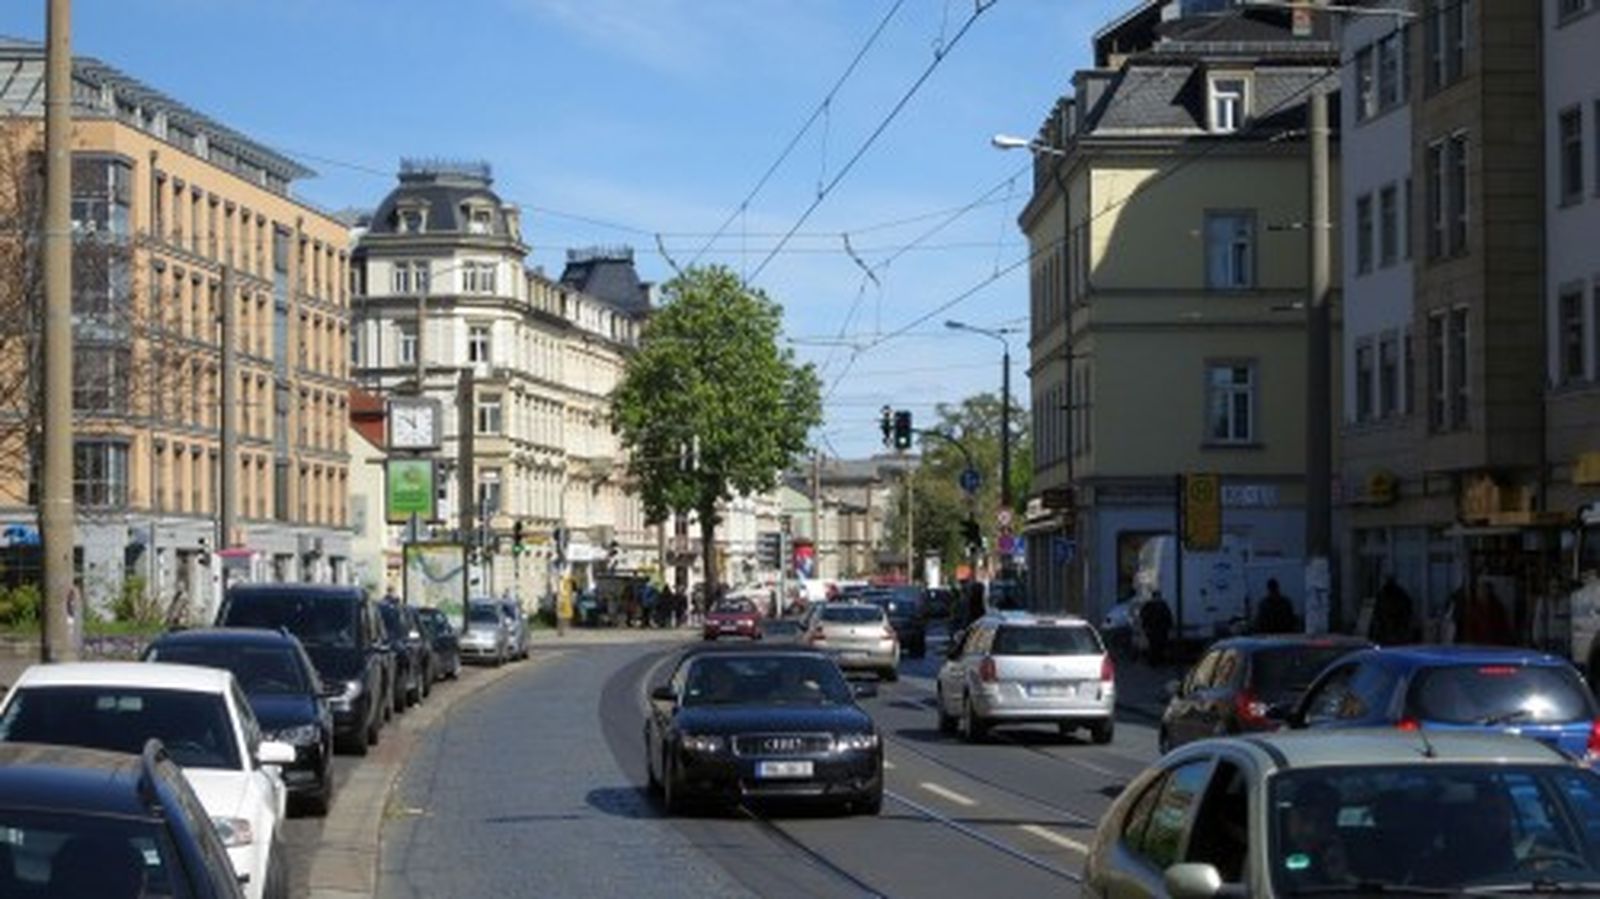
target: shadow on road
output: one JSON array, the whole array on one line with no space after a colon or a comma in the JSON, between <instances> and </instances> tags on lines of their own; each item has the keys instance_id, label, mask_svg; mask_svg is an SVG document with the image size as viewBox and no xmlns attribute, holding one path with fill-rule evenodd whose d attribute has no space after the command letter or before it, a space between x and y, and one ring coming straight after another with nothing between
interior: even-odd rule
<instances>
[{"instance_id":1,"label":"shadow on road","mask_svg":"<svg viewBox=\"0 0 1600 899\"><path fill-rule=\"evenodd\" d=\"M608 816L632 819L655 818L661 817L660 812L645 788L630 785L622 787L604 787L591 790L586 794L585 800L590 807Z\"/></svg>"}]
</instances>

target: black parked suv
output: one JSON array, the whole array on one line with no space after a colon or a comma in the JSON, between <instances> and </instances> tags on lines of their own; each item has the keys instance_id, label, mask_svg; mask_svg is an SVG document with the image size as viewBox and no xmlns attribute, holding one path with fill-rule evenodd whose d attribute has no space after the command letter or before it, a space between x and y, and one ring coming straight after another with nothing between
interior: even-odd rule
<instances>
[{"instance_id":1,"label":"black parked suv","mask_svg":"<svg viewBox=\"0 0 1600 899\"><path fill-rule=\"evenodd\" d=\"M145 650L143 660L219 668L231 671L244 692L265 739L286 743L295 749L295 762L281 766L283 780L292 799L312 814L327 814L333 787L332 764L334 728L328 697L343 689L326 690L298 639L287 632L244 628L219 628L173 631L156 638Z\"/></svg>"},{"instance_id":2,"label":"black parked suv","mask_svg":"<svg viewBox=\"0 0 1600 899\"><path fill-rule=\"evenodd\" d=\"M0 845L0 895L83 897L126 899L148 896L178 896L196 899L241 899L243 892L218 832L184 776L156 741L149 741L141 756L73 747L15 743L0 745L0 829L7 837ZM262 893L269 898L288 895L286 868L276 866L270 870Z\"/></svg>"},{"instance_id":3,"label":"black parked suv","mask_svg":"<svg viewBox=\"0 0 1600 899\"><path fill-rule=\"evenodd\" d=\"M215 621L219 627L283 628L299 639L331 694L337 688L330 701L339 749L365 756L368 746L378 743L380 730L391 709L395 654L376 605L361 588L321 584L248 584L230 587Z\"/></svg>"},{"instance_id":4,"label":"black parked suv","mask_svg":"<svg viewBox=\"0 0 1600 899\"><path fill-rule=\"evenodd\" d=\"M444 612L434 607L418 607L416 611L425 636L430 642L435 680L458 678L461 667L459 639L455 626Z\"/></svg>"},{"instance_id":5,"label":"black parked suv","mask_svg":"<svg viewBox=\"0 0 1600 899\"><path fill-rule=\"evenodd\" d=\"M433 678L431 652L414 608L389 600L378 602L379 611L390 642L395 650L395 686L393 697L395 711L402 712L407 708L418 703L430 692Z\"/></svg>"}]
</instances>

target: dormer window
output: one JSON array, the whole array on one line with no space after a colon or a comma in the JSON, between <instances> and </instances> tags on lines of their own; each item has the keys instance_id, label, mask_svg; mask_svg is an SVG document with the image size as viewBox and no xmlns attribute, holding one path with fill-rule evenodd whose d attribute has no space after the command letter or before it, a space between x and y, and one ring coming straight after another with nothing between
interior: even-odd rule
<instances>
[{"instance_id":1,"label":"dormer window","mask_svg":"<svg viewBox=\"0 0 1600 899\"><path fill-rule=\"evenodd\" d=\"M473 206L465 206L464 211L467 234L490 234L492 229L492 211L486 208Z\"/></svg>"},{"instance_id":2,"label":"dormer window","mask_svg":"<svg viewBox=\"0 0 1600 899\"><path fill-rule=\"evenodd\" d=\"M421 233L423 225L423 216L420 209L403 209L398 212L397 228L400 233L411 234Z\"/></svg>"},{"instance_id":3,"label":"dormer window","mask_svg":"<svg viewBox=\"0 0 1600 899\"><path fill-rule=\"evenodd\" d=\"M1243 127L1246 111L1247 84L1245 79L1238 77L1213 77L1210 81L1210 121L1211 131L1218 133L1233 133Z\"/></svg>"}]
</instances>

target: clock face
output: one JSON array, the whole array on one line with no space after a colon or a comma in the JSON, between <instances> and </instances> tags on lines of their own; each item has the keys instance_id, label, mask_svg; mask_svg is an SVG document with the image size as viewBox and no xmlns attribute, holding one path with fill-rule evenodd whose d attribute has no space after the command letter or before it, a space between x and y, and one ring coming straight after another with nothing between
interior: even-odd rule
<instances>
[{"instance_id":1,"label":"clock face","mask_svg":"<svg viewBox=\"0 0 1600 899\"><path fill-rule=\"evenodd\" d=\"M427 403L392 404L390 420L390 445L399 448L421 448L432 447L437 445L435 407Z\"/></svg>"}]
</instances>

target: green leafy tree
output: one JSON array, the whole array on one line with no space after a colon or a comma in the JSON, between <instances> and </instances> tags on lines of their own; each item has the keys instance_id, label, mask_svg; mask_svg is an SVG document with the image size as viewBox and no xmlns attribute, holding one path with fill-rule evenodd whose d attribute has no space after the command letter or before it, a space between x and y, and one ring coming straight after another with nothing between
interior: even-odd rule
<instances>
[{"instance_id":1,"label":"green leafy tree","mask_svg":"<svg viewBox=\"0 0 1600 899\"><path fill-rule=\"evenodd\" d=\"M969 462L966 455L949 441L924 437L921 442L921 460L914 477L915 537L918 558L936 553L948 570L968 557L961 525L970 513L975 517L990 548L995 546L997 531L994 512L1000 507L999 475L1001 467L1001 401L996 393L979 393L954 404L940 404L935 408L934 421L920 429L936 431L959 441L971 455L971 461L984 480L975 498L969 501L959 486L960 475ZM1020 517L1032 488L1032 439L1026 413L1013 402L1010 420L1012 432L1011 461L1013 511ZM898 492L888 530L894 546L905 547L905 490Z\"/></svg>"},{"instance_id":2,"label":"green leafy tree","mask_svg":"<svg viewBox=\"0 0 1600 899\"><path fill-rule=\"evenodd\" d=\"M690 269L663 286L663 304L645 324L638 352L632 356L614 398L614 417L650 523L662 523L673 513L696 512L699 519L707 582L717 583L714 537L720 503L737 495L770 491L805 448L808 431L821 422L820 383L812 366L796 364L792 351L780 346L782 308L762 291L746 286L729 268L714 266Z\"/></svg>"}]
</instances>

